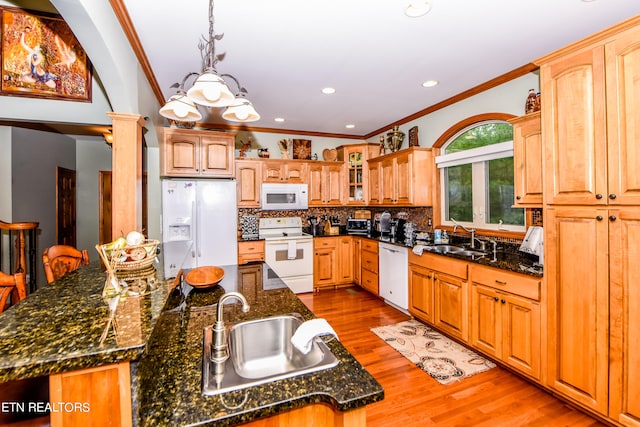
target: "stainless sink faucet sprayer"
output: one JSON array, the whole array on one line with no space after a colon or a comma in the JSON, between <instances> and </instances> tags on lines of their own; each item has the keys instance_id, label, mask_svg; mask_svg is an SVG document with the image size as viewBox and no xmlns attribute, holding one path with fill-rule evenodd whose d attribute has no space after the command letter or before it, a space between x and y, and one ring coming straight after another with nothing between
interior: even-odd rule
<instances>
[{"instance_id":1,"label":"stainless sink faucet sprayer","mask_svg":"<svg viewBox=\"0 0 640 427\"><path fill-rule=\"evenodd\" d=\"M250 307L245 298L240 292L226 292L219 300L217 304L217 313L216 320L213 327L213 343L211 355L212 362L221 363L227 360L229 356L226 334L226 330L223 318L223 306L226 301L234 298L238 300L243 304L242 309L245 313L249 311Z\"/></svg>"}]
</instances>

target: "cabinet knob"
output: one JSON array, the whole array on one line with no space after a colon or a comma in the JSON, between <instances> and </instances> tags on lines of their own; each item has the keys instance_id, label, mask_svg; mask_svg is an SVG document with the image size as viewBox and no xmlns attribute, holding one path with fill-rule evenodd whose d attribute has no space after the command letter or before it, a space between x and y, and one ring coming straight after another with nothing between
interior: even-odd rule
<instances>
[{"instance_id":1,"label":"cabinet knob","mask_svg":"<svg viewBox=\"0 0 640 427\"><path fill-rule=\"evenodd\" d=\"M610 221L614 221L618 218L614 215L610 215L609 218Z\"/></svg>"},{"instance_id":2,"label":"cabinet knob","mask_svg":"<svg viewBox=\"0 0 640 427\"><path fill-rule=\"evenodd\" d=\"M599 200L602 199L603 195L598 193L598 194L595 195L595 198Z\"/></svg>"},{"instance_id":3,"label":"cabinet knob","mask_svg":"<svg viewBox=\"0 0 640 427\"><path fill-rule=\"evenodd\" d=\"M599 215L597 217L596 215L596 219L599 221L602 221L603 220L603 216Z\"/></svg>"},{"instance_id":4,"label":"cabinet knob","mask_svg":"<svg viewBox=\"0 0 640 427\"><path fill-rule=\"evenodd\" d=\"M494 301L498 302L499 300L499 298L498 297L494 297Z\"/></svg>"},{"instance_id":5,"label":"cabinet knob","mask_svg":"<svg viewBox=\"0 0 640 427\"><path fill-rule=\"evenodd\" d=\"M507 303L506 302L506 300L505 299L501 299L500 303L501 302L503 304Z\"/></svg>"},{"instance_id":6,"label":"cabinet knob","mask_svg":"<svg viewBox=\"0 0 640 427\"><path fill-rule=\"evenodd\" d=\"M521 196L516 196L516 200L521 200Z\"/></svg>"},{"instance_id":7,"label":"cabinet knob","mask_svg":"<svg viewBox=\"0 0 640 427\"><path fill-rule=\"evenodd\" d=\"M617 196L615 196L617 195L612 193L608 195L609 199L613 200L616 199Z\"/></svg>"}]
</instances>

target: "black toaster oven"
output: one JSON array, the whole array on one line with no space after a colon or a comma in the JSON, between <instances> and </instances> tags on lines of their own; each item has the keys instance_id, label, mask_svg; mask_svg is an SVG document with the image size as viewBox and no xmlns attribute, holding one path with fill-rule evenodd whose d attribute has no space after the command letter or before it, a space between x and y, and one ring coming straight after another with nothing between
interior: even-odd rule
<instances>
[{"instance_id":1,"label":"black toaster oven","mask_svg":"<svg viewBox=\"0 0 640 427\"><path fill-rule=\"evenodd\" d=\"M361 234L365 235L367 234L371 234L371 219L363 219L347 218L346 230L348 234Z\"/></svg>"}]
</instances>

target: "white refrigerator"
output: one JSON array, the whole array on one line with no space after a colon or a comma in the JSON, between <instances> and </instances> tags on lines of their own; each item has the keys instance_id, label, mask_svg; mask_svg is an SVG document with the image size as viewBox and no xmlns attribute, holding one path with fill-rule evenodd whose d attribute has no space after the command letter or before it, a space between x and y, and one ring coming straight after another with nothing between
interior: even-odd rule
<instances>
[{"instance_id":1,"label":"white refrigerator","mask_svg":"<svg viewBox=\"0 0 640 427\"><path fill-rule=\"evenodd\" d=\"M237 223L236 200L236 181L216 179L203 180L183 179L163 179L162 184L162 233L165 278L175 277L181 268L191 268L210 265L219 266L237 264Z\"/></svg>"}]
</instances>

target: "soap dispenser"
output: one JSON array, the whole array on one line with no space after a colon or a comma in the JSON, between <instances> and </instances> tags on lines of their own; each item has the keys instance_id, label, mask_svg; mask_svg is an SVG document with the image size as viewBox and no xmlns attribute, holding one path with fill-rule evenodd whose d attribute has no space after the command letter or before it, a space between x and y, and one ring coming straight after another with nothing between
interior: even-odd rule
<instances>
[{"instance_id":1,"label":"soap dispenser","mask_svg":"<svg viewBox=\"0 0 640 427\"><path fill-rule=\"evenodd\" d=\"M441 240L442 244L448 244L449 242L449 237L446 230L445 230L442 235L442 236Z\"/></svg>"}]
</instances>

